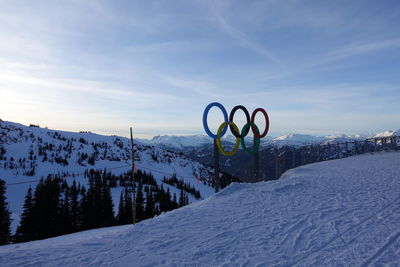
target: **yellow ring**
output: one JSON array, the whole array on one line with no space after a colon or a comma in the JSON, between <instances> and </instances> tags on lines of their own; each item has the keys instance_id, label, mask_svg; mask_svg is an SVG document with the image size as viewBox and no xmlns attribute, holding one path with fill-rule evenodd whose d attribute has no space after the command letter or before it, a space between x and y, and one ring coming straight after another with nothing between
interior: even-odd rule
<instances>
[{"instance_id":1,"label":"yellow ring","mask_svg":"<svg viewBox=\"0 0 400 267\"><path fill-rule=\"evenodd\" d=\"M232 151L225 151L222 146L221 141L221 135L223 130L226 126L226 122L223 122L220 126L217 133L217 137L216 142L220 152L221 152L222 155L227 156L232 156L237 153L240 143L240 138L236 137L236 143ZM239 130L237 126L231 121L229 121L228 124L233 127L236 132L239 133Z\"/></svg>"}]
</instances>

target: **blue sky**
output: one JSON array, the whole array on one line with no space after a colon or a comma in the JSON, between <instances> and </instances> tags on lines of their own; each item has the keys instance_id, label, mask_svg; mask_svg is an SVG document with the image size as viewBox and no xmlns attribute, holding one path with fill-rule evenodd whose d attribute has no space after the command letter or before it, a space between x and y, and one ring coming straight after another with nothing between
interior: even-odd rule
<instances>
[{"instance_id":1,"label":"blue sky","mask_svg":"<svg viewBox=\"0 0 400 267\"><path fill-rule=\"evenodd\" d=\"M129 135L129 127L133 126L137 137L149 137L160 134L203 134L202 113L208 103L218 101L230 111L236 104L242 104L251 111L258 107L264 107L270 115L272 137L288 132L312 134L368 133L400 128L400 26L400 1L122 1L78 1L0 1L0 118L26 124L33 123L58 129L75 131L84 130L107 134ZM210 113L210 124L214 130L223 118L215 108ZM235 120L241 127L244 116L239 111ZM262 117L257 117L258 124L263 125Z\"/></svg>"}]
</instances>

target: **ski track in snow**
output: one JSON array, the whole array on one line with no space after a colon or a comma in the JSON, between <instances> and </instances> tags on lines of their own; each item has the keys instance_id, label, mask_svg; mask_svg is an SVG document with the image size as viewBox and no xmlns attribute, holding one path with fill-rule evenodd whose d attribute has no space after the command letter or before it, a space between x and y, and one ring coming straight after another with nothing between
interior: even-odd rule
<instances>
[{"instance_id":1,"label":"ski track in snow","mask_svg":"<svg viewBox=\"0 0 400 267\"><path fill-rule=\"evenodd\" d=\"M92 230L50 239L0 247L0 266L184 266L399 266L400 258L400 179L400 152L356 156L349 158L312 164L288 171L280 180L253 184L233 184L222 191L204 200L135 225L122 226Z\"/></svg>"}]
</instances>

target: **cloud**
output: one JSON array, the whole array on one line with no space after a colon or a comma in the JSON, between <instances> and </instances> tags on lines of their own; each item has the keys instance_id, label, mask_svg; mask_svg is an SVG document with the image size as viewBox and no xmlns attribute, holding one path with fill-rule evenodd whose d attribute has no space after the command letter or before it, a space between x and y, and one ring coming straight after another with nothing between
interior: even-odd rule
<instances>
[{"instance_id":1,"label":"cloud","mask_svg":"<svg viewBox=\"0 0 400 267\"><path fill-rule=\"evenodd\" d=\"M265 58L279 65L282 65L282 62L272 53L266 49L262 46L253 41L247 36L242 32L237 29L230 24L223 18L221 16L217 16L216 19L220 27L228 34L236 40L243 46L248 48Z\"/></svg>"},{"instance_id":2,"label":"cloud","mask_svg":"<svg viewBox=\"0 0 400 267\"><path fill-rule=\"evenodd\" d=\"M390 49L399 48L400 46L400 38L396 38L392 39L379 40L372 42L365 42L367 41L357 43L353 43L342 47L331 52L327 54L325 62L328 62L341 59L360 55L370 53L378 52Z\"/></svg>"}]
</instances>

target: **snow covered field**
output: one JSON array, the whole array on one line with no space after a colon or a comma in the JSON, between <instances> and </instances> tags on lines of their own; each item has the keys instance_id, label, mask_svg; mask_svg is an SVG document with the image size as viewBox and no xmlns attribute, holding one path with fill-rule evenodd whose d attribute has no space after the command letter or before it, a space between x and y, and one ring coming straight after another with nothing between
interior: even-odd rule
<instances>
[{"instance_id":1,"label":"snow covered field","mask_svg":"<svg viewBox=\"0 0 400 267\"><path fill-rule=\"evenodd\" d=\"M365 266L373 265L400 266L400 153L393 152L370 155L362 155L349 158L313 164L297 168L287 172L280 180L253 184L234 184L222 191L204 200L135 225L99 229L33 242L0 247L0 266L155 266L179 266L183 265L198 266Z\"/></svg>"}]
</instances>

